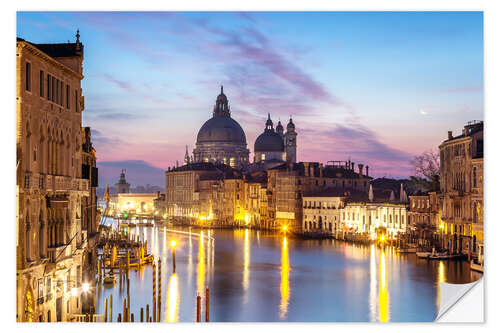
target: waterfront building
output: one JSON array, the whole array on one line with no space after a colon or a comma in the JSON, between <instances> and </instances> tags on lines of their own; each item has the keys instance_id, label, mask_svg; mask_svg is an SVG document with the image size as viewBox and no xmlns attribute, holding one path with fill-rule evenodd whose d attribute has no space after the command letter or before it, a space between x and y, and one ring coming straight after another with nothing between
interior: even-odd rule
<instances>
[{"instance_id":1,"label":"waterfront building","mask_svg":"<svg viewBox=\"0 0 500 333\"><path fill-rule=\"evenodd\" d=\"M302 201L303 213L303 218L302 233L306 234L311 233L315 233L323 235L337 235L339 231L342 231L341 211L344 206L344 202L348 194L348 192L330 190L320 193L303 195Z\"/></svg>"},{"instance_id":2,"label":"waterfront building","mask_svg":"<svg viewBox=\"0 0 500 333\"><path fill-rule=\"evenodd\" d=\"M355 200L355 201L346 203L341 213L342 222L346 230L358 233L364 233L373 237L378 233L383 233L392 237L402 233L406 233L408 229L406 203L396 202L387 200L375 201L371 201L365 200L361 201Z\"/></svg>"},{"instance_id":3,"label":"waterfront building","mask_svg":"<svg viewBox=\"0 0 500 333\"><path fill-rule=\"evenodd\" d=\"M279 166L267 170L268 178L267 189L270 194L267 205L268 217L271 224L271 228L279 228L285 225L289 227L291 231L301 232L304 224L302 198L304 194L312 194L333 189L345 191L358 191L368 193L370 178L367 173L363 175L363 164L358 165L358 174L354 169L354 162L348 161L332 161L326 166L317 162L285 163Z\"/></svg>"},{"instance_id":4,"label":"waterfront building","mask_svg":"<svg viewBox=\"0 0 500 333\"><path fill-rule=\"evenodd\" d=\"M158 209L154 209L161 203L161 196L159 191L152 193L130 193L130 184L126 182L125 175L125 170L122 169L118 183L116 183L116 193L110 196L109 207L110 211L109 212L110 215L122 215L126 212L127 216L131 215L149 217L153 216Z\"/></svg>"},{"instance_id":5,"label":"waterfront building","mask_svg":"<svg viewBox=\"0 0 500 333\"><path fill-rule=\"evenodd\" d=\"M482 185L483 131L483 121L473 121L464 126L463 133L455 137L450 130L447 138L439 147L440 153L440 196L445 243L445 247L453 253L463 253L476 254L478 249L478 237L482 237L482 200L483 194Z\"/></svg>"},{"instance_id":6,"label":"waterfront building","mask_svg":"<svg viewBox=\"0 0 500 333\"><path fill-rule=\"evenodd\" d=\"M438 196L436 192L431 192L423 193L419 192L409 196L408 223L412 230L420 240L424 240L429 241L436 237L434 235L439 235L444 226L441 222L440 218L441 216Z\"/></svg>"},{"instance_id":7,"label":"waterfront building","mask_svg":"<svg viewBox=\"0 0 500 333\"><path fill-rule=\"evenodd\" d=\"M235 167L241 168L249 163L249 151L247 148L246 136L240 124L232 118L229 103L227 98L223 91L223 87L221 85L221 92L218 96L213 111L212 118L206 121L200 129L197 136L196 147L193 151L193 163L221 163ZM186 156L185 159L186 165L190 157Z\"/></svg>"},{"instance_id":8,"label":"waterfront building","mask_svg":"<svg viewBox=\"0 0 500 333\"><path fill-rule=\"evenodd\" d=\"M89 246L97 229L94 204L97 184L97 170L95 166L95 151L92 147L89 128L82 129L82 115L84 104L81 87L83 68L84 47L77 32L75 43L47 44L37 44L18 38L16 45L16 111L17 115L16 138L17 160L16 172L17 182L16 247L17 251L16 268L17 296L16 315L17 321L70 321L73 315L86 311L94 305L81 288L84 283L92 283L84 273L96 258L95 248Z\"/></svg>"}]
</instances>

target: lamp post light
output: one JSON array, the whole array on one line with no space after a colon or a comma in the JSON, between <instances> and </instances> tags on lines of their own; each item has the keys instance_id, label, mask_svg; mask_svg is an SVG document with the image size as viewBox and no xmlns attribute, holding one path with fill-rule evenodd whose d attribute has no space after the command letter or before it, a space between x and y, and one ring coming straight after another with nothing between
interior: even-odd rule
<instances>
[{"instance_id":1,"label":"lamp post light","mask_svg":"<svg viewBox=\"0 0 500 333\"><path fill-rule=\"evenodd\" d=\"M176 271L176 264L175 253L175 249L177 244L176 240L172 239L170 242L170 244L172 248L173 267L173 273L177 272Z\"/></svg>"}]
</instances>

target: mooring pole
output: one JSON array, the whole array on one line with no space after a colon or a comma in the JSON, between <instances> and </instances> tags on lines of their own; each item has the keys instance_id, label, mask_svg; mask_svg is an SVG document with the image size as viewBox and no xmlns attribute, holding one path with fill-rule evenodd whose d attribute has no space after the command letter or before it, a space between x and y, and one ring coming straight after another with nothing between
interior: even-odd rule
<instances>
[{"instance_id":1,"label":"mooring pole","mask_svg":"<svg viewBox=\"0 0 500 333\"><path fill-rule=\"evenodd\" d=\"M205 321L208 322L209 322L209 289L207 285L205 292Z\"/></svg>"},{"instance_id":2,"label":"mooring pole","mask_svg":"<svg viewBox=\"0 0 500 333\"><path fill-rule=\"evenodd\" d=\"M158 284L157 303L157 319L158 323L160 321L161 309L161 300L162 290L161 275L162 277L161 270L161 260L159 257L158 262Z\"/></svg>"},{"instance_id":3,"label":"mooring pole","mask_svg":"<svg viewBox=\"0 0 500 333\"><path fill-rule=\"evenodd\" d=\"M197 322L201 322L201 297L198 293L197 298L197 315L196 320Z\"/></svg>"}]
</instances>

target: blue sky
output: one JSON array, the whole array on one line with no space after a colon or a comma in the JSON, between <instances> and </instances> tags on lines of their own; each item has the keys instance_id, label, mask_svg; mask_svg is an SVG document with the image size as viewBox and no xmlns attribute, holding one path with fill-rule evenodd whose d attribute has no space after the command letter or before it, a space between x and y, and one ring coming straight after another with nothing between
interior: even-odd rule
<instances>
[{"instance_id":1,"label":"blue sky","mask_svg":"<svg viewBox=\"0 0 500 333\"><path fill-rule=\"evenodd\" d=\"M84 124L96 130L93 135L100 162L146 163L153 167L137 175L137 183L163 184L163 175L150 170L164 170L183 158L186 144L192 151L198 129L209 118L221 83L230 102L233 116L245 130L250 151L256 138L262 132L268 111L276 124L278 119L285 121L292 115L298 132L298 159L302 161L325 161L348 159L370 165L371 175L405 177L412 173L409 162L413 156L437 147L445 138L448 129L458 133L468 120L483 119L483 15L479 12L241 12L205 13L145 12L19 12L17 16L17 35L35 43L74 41L77 27L85 47L83 88L86 106L83 116ZM104 168L102 174L105 181L111 176Z\"/></svg>"}]
</instances>

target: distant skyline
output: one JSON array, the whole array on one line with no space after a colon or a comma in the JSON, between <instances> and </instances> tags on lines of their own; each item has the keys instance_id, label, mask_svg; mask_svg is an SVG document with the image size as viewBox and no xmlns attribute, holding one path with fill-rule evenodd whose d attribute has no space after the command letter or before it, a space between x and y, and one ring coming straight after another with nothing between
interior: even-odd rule
<instances>
[{"instance_id":1,"label":"distant skyline","mask_svg":"<svg viewBox=\"0 0 500 333\"><path fill-rule=\"evenodd\" d=\"M263 130L268 111L276 125L279 118L284 124L292 114L298 134L298 161L350 160L370 166L370 176L403 178L413 174L409 162L413 156L437 147L445 139L448 129L458 134L467 121L483 118L483 16L480 12L206 12L17 12L17 36L35 43L60 43L75 40L76 29L80 29L80 39L85 47L83 91L85 98L82 126L90 126L100 168L100 179L109 179L114 171L132 165L133 186L149 184L164 186L164 171L178 161L182 163L186 144L192 153L198 130L210 116L222 83L231 106L232 116L245 130L248 147L252 152L255 139ZM112 185L118 179L119 173L114 176Z\"/></svg>"}]
</instances>

